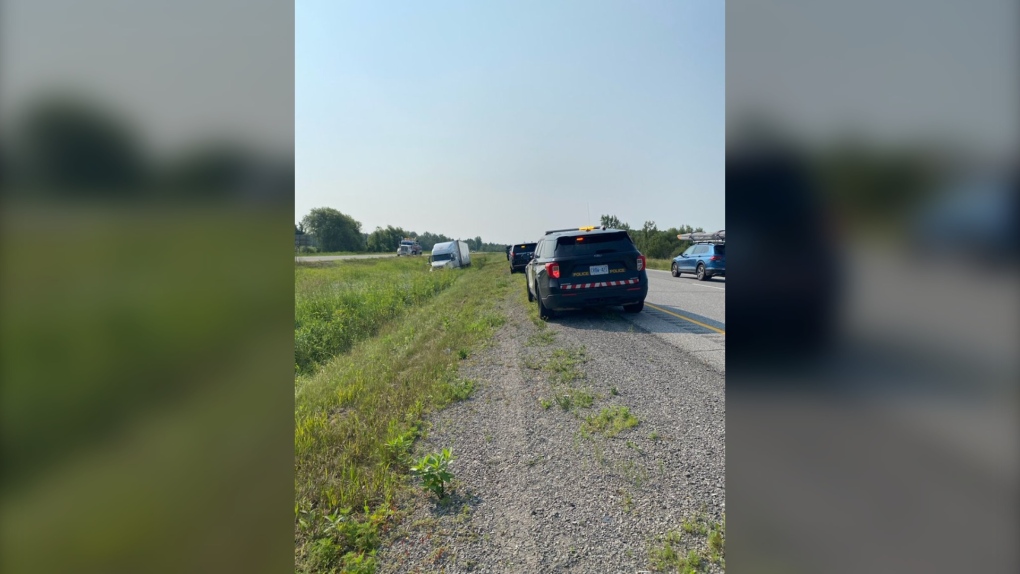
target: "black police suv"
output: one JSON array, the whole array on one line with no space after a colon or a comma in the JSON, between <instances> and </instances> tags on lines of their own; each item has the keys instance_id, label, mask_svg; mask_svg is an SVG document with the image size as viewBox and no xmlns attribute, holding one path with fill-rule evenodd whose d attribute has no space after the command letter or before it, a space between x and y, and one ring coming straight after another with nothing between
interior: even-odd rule
<instances>
[{"instance_id":1,"label":"black police suv","mask_svg":"<svg viewBox=\"0 0 1020 574\"><path fill-rule=\"evenodd\" d=\"M645 256L640 253L625 230L587 227L548 231L537 243L534 257L526 267L528 301L537 301L540 316L544 321L553 318L556 311L622 305L625 312L637 313L642 310L648 290Z\"/></svg>"}]
</instances>

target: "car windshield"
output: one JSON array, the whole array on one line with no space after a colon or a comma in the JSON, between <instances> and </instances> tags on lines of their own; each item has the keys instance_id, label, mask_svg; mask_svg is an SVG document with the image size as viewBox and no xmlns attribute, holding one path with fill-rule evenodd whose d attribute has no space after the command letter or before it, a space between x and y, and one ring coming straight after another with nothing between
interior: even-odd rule
<instances>
[{"instance_id":1,"label":"car windshield","mask_svg":"<svg viewBox=\"0 0 1020 574\"><path fill-rule=\"evenodd\" d=\"M574 256L633 251L634 246L627 233L623 231L619 232L557 237L556 244L556 256Z\"/></svg>"},{"instance_id":2,"label":"car windshield","mask_svg":"<svg viewBox=\"0 0 1020 574\"><path fill-rule=\"evenodd\" d=\"M533 252L537 244L535 243L531 243L527 244L521 244L513 247L515 253Z\"/></svg>"},{"instance_id":3,"label":"car windshield","mask_svg":"<svg viewBox=\"0 0 1020 574\"><path fill-rule=\"evenodd\" d=\"M435 261L444 261L453 259L453 253L443 253L439 254L433 255L432 260Z\"/></svg>"}]
</instances>

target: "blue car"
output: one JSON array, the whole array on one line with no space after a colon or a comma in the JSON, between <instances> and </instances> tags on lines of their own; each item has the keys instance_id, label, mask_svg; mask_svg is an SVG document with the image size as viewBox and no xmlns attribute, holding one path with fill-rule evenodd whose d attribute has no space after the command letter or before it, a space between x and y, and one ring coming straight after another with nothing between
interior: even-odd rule
<instances>
[{"instance_id":1,"label":"blue car","mask_svg":"<svg viewBox=\"0 0 1020 574\"><path fill-rule=\"evenodd\" d=\"M725 277L725 244L704 242L692 245L680 255L673 259L671 271L673 277L678 277L683 273L690 273L695 275L698 280L704 281L716 276Z\"/></svg>"}]
</instances>

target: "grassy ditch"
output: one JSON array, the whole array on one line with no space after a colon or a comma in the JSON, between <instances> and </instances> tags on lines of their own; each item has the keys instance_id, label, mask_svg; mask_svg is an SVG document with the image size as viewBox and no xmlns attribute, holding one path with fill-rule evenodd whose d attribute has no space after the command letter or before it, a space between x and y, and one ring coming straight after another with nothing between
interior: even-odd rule
<instances>
[{"instance_id":1,"label":"grassy ditch","mask_svg":"<svg viewBox=\"0 0 1020 574\"><path fill-rule=\"evenodd\" d=\"M81 448L108 442L148 416L146 409L160 410L205 388L202 375L213 370L246 345L287 325L287 317L278 312L292 296L289 282L265 263L280 253L269 230L277 229L278 215L252 212L235 221L227 208L112 207L88 202L84 204L6 205L0 216L0 254L5 272L0 275L0 343L4 351L0 366L0 448L5 454L4 483L32 483ZM266 365L279 364L279 355L269 355Z\"/></svg>"},{"instance_id":2,"label":"grassy ditch","mask_svg":"<svg viewBox=\"0 0 1020 574\"><path fill-rule=\"evenodd\" d=\"M315 370L318 365L336 355L350 350L353 345L376 334L381 327L410 308L420 306L451 285L459 275L455 273L430 272L420 259L408 258L375 260L354 260L335 263L298 263L295 270L295 370L306 375Z\"/></svg>"},{"instance_id":3,"label":"grassy ditch","mask_svg":"<svg viewBox=\"0 0 1020 574\"><path fill-rule=\"evenodd\" d=\"M672 259L658 259L646 258L646 268L651 269L663 270L667 271L671 270Z\"/></svg>"},{"instance_id":4,"label":"grassy ditch","mask_svg":"<svg viewBox=\"0 0 1020 574\"><path fill-rule=\"evenodd\" d=\"M374 337L365 330L363 340L319 366L312 374L297 376L295 394L295 567L298 572L374 572L374 552L392 517L395 495L409 473L409 453L426 413L470 396L474 384L457 377L458 364L505 322L505 315L498 307L510 288L502 265L487 264L488 258L476 254L471 267L428 274L450 284L418 303L386 296L387 301L404 301L404 310L386 323L376 323ZM393 284L392 277L403 277L404 265L414 261L377 261L365 264L376 267L350 280L350 291L377 298L365 284ZM321 278L299 283L299 301L301 288L315 289Z\"/></svg>"}]
</instances>

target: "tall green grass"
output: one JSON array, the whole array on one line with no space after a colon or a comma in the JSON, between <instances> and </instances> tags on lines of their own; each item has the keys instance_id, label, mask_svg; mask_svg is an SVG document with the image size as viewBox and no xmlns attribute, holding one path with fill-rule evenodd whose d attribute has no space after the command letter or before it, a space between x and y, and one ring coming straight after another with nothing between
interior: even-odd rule
<instances>
[{"instance_id":1,"label":"tall green grass","mask_svg":"<svg viewBox=\"0 0 1020 574\"><path fill-rule=\"evenodd\" d=\"M281 219L269 212L226 223L232 213L227 208L159 211L140 207L80 212L64 205L40 211L20 206L0 212L0 257L6 269L0 276L0 343L4 352L0 364L0 443L6 462L4 482L29 482L90 442L103 443L144 417L146 409L162 409L175 398L201 391L200 376L258 336L287 326L286 303L292 296L289 278L268 271L274 255L286 265L286 250L277 248L277 235L265 232Z\"/></svg>"},{"instance_id":2,"label":"tall green grass","mask_svg":"<svg viewBox=\"0 0 1020 574\"><path fill-rule=\"evenodd\" d=\"M667 271L671 270L672 259L660 259L646 258L646 268L651 269L665 270Z\"/></svg>"},{"instance_id":3,"label":"tall green grass","mask_svg":"<svg viewBox=\"0 0 1020 574\"><path fill-rule=\"evenodd\" d=\"M379 328L409 308L422 304L453 284L459 273L431 272L421 259L405 259L357 260L319 264L297 264L295 275L295 368L298 373L310 373L321 363L335 355L349 350L354 344L375 334Z\"/></svg>"},{"instance_id":4,"label":"tall green grass","mask_svg":"<svg viewBox=\"0 0 1020 574\"><path fill-rule=\"evenodd\" d=\"M239 211L236 205L101 201L82 196L59 201L4 202L0 218L0 439L4 460L0 492L0 572L201 572L229 570L257 573L287 570L279 564L279 491L292 485L292 418L284 404L294 396L279 384L292 372L293 278L285 240L293 223L273 205Z\"/></svg>"},{"instance_id":5,"label":"tall green grass","mask_svg":"<svg viewBox=\"0 0 1020 574\"><path fill-rule=\"evenodd\" d=\"M356 564L371 564L378 533L385 528L385 520L399 486L408 475L408 455L426 413L467 397L472 386L458 379L457 368L465 352L485 342L506 319L499 306L511 288L504 266L489 264L486 256L474 255L474 265L466 269L431 273L429 280L449 285L421 304L405 305L404 312L349 349L322 363L314 373L297 377L295 395L295 566L297 571L353 570ZM368 285L392 285L405 275L404 265L413 265L413 261L369 261L357 276L347 276L345 290L371 297ZM298 280L299 290L317 291L322 284L336 282L328 274L341 272L337 268L327 268ZM381 301L408 301L383 294ZM410 286L401 293L414 293ZM338 530L336 523L348 525Z\"/></svg>"}]
</instances>

